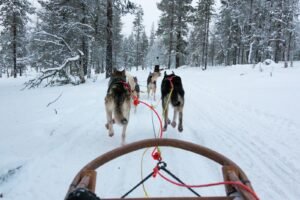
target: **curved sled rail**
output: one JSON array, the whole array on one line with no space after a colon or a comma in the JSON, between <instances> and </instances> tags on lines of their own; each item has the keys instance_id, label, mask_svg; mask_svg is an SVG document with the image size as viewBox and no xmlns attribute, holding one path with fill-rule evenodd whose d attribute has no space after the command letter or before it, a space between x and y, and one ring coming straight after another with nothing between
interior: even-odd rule
<instances>
[{"instance_id":1,"label":"curved sled rail","mask_svg":"<svg viewBox=\"0 0 300 200\"><path fill-rule=\"evenodd\" d=\"M188 142L179 140L171 139L148 139L129 144L115 149L100 156L89 163L84 167L80 170L73 180L70 186L66 196L70 193L79 188L86 188L95 193L96 177L96 169L100 167L106 163L116 158L134 151L145 148L152 147L163 146L172 147L189 151L208 158L220 164L222 167L224 181L233 181L242 183L247 186L253 191L251 184L246 175L239 166L229 159L222 155L212 150L205 147ZM214 197L186 197L158 198L160 197L152 198L148 198L146 199L153 200L163 200L170 199L181 200L185 199L188 200L234 200L236 196L242 198L246 200L255 200L254 196L253 196L247 191L242 189L235 185L225 185L226 195L228 196ZM141 200L145 198L125 198L131 200ZM109 199L103 199L106 200L117 200L117 198L111 198Z\"/></svg>"}]
</instances>

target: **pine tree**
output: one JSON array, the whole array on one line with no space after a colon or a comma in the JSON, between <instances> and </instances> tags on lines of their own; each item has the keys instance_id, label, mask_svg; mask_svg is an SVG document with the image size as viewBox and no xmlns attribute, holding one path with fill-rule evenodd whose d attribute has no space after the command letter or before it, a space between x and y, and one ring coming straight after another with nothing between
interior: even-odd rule
<instances>
[{"instance_id":1,"label":"pine tree","mask_svg":"<svg viewBox=\"0 0 300 200\"><path fill-rule=\"evenodd\" d=\"M163 0L157 4L158 9L162 11L162 14L160 18L159 26L157 31L158 35L162 35L166 46L168 46L168 68L170 68L171 64L172 52L175 51L175 68L179 67L182 63L184 52L187 44L184 38L187 34L188 30L187 24L189 21L192 8L191 4L192 0Z\"/></svg>"},{"instance_id":2,"label":"pine tree","mask_svg":"<svg viewBox=\"0 0 300 200\"><path fill-rule=\"evenodd\" d=\"M175 11L175 0L162 0L161 2L157 4L158 9L162 11L162 15L160 17L159 25L158 27L157 34L162 36L166 47L168 47L168 62L167 66L169 70L171 66L172 51L174 50L174 39L173 41L174 36L174 32L175 28L174 29Z\"/></svg>"},{"instance_id":3,"label":"pine tree","mask_svg":"<svg viewBox=\"0 0 300 200\"><path fill-rule=\"evenodd\" d=\"M149 44L151 47L154 43L155 39L155 30L154 23L152 23L150 35L149 40Z\"/></svg>"},{"instance_id":4,"label":"pine tree","mask_svg":"<svg viewBox=\"0 0 300 200\"><path fill-rule=\"evenodd\" d=\"M148 51L149 45L148 38L146 34L145 29L142 34L141 50L141 56L142 70L144 70L146 62L145 64L145 62Z\"/></svg>"},{"instance_id":5,"label":"pine tree","mask_svg":"<svg viewBox=\"0 0 300 200\"><path fill-rule=\"evenodd\" d=\"M131 1L127 0L114 0L116 1L111 0L107 0L107 10L106 8L107 13L107 22L106 31L107 29L106 40L106 78L109 78L111 75L113 67L113 20L113 7L114 7L120 11L121 11L122 14L129 12L135 9L135 6Z\"/></svg>"},{"instance_id":6,"label":"pine tree","mask_svg":"<svg viewBox=\"0 0 300 200\"><path fill-rule=\"evenodd\" d=\"M261 62L268 58L273 60L276 62L285 60L285 67L287 67L287 61L292 59L291 54L295 38L294 36L296 24L296 14L298 11L299 6L297 0L286 0L288 1L276 0L271 1L269 0L233 0L229 1L222 1L223 4L216 24L217 30L215 33L219 41L218 41L221 54L216 57L224 60L218 62L227 65L241 63L254 63Z\"/></svg>"},{"instance_id":7,"label":"pine tree","mask_svg":"<svg viewBox=\"0 0 300 200\"><path fill-rule=\"evenodd\" d=\"M135 43L133 34L132 34L129 36L124 38L122 46L123 46L122 50L123 56L123 63L126 69L132 70L132 66L136 65L135 64L135 50L134 52L135 47Z\"/></svg>"},{"instance_id":8,"label":"pine tree","mask_svg":"<svg viewBox=\"0 0 300 200\"><path fill-rule=\"evenodd\" d=\"M200 63L200 57L201 59L201 63L204 70L207 68L208 56L209 38L209 34L210 22L213 14L213 10L212 7L214 3L214 1L208 0L199 0L197 3L196 11L195 11L193 23L194 27L193 33L192 34L194 46L192 49L193 53L197 58L198 66Z\"/></svg>"},{"instance_id":9,"label":"pine tree","mask_svg":"<svg viewBox=\"0 0 300 200\"><path fill-rule=\"evenodd\" d=\"M34 10L31 4L26 0L8 0L4 1L0 1L0 26L3 26L3 30L1 33L1 38L6 38L6 40L1 40L2 49L7 49L1 52L6 55L7 61L7 65L13 65L12 73L15 79L17 76L17 70L19 70L21 77L22 73L22 68L24 67L24 63L22 63L23 58L25 57L27 53L25 47L26 42L27 44L26 37L26 25L29 20L28 14L33 14Z\"/></svg>"},{"instance_id":10,"label":"pine tree","mask_svg":"<svg viewBox=\"0 0 300 200\"><path fill-rule=\"evenodd\" d=\"M136 42L135 46L136 56L135 63L136 61L136 70L138 70L138 66L142 64L142 55L143 53L141 47L143 41L142 40L142 36L144 28L143 24L143 16L144 14L142 8L139 6L136 11L135 16L133 23L133 31L135 38L135 42Z\"/></svg>"}]
</instances>

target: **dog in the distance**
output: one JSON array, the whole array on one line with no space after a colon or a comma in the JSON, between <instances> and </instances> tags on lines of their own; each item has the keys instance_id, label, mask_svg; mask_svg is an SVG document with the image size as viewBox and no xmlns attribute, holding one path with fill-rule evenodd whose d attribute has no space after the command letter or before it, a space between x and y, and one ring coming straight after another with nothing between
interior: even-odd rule
<instances>
[{"instance_id":1,"label":"dog in the distance","mask_svg":"<svg viewBox=\"0 0 300 200\"><path fill-rule=\"evenodd\" d=\"M185 93L183 87L181 78L173 73L168 75L165 71L163 79L161 83L161 91L162 107L163 111L164 123L163 130L166 131L167 129L168 124L170 124L170 121L168 117L169 108L169 104L171 104L174 109L174 113L172 122L171 123L172 127L175 128L177 124L176 122L177 118L178 113L179 114L178 125L178 131L181 132L183 131L183 127L182 123L183 119L184 95Z\"/></svg>"},{"instance_id":2,"label":"dog in the distance","mask_svg":"<svg viewBox=\"0 0 300 200\"><path fill-rule=\"evenodd\" d=\"M147 86L148 100L151 94L152 95L153 95L154 100L156 100L156 96L155 93L156 95L157 80L159 76L160 78L161 74L159 69L159 65L155 66L155 69L153 73L150 72L147 79Z\"/></svg>"},{"instance_id":3,"label":"dog in the distance","mask_svg":"<svg viewBox=\"0 0 300 200\"><path fill-rule=\"evenodd\" d=\"M135 77L137 76L133 77L135 84L134 90L133 91L133 95L135 95L139 100L140 96L140 86L139 86L137 77Z\"/></svg>"},{"instance_id":4,"label":"dog in the distance","mask_svg":"<svg viewBox=\"0 0 300 200\"><path fill-rule=\"evenodd\" d=\"M113 126L114 123L119 124L123 126L122 133L122 144L126 143L125 142L125 138L126 130L129 120L129 116L131 107L131 91L129 83L126 80L126 74L124 69L120 70L114 70L110 79L106 97L105 98L105 105L107 118L107 122L106 127L108 130L109 136L113 137L114 133Z\"/></svg>"}]
</instances>

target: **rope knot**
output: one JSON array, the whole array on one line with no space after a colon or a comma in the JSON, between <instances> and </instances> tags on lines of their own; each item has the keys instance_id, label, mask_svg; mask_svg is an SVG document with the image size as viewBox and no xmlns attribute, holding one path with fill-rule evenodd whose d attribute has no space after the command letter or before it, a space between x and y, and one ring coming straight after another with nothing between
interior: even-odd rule
<instances>
[{"instance_id":1,"label":"rope knot","mask_svg":"<svg viewBox=\"0 0 300 200\"><path fill-rule=\"evenodd\" d=\"M158 151L154 152L153 152L152 156L154 160L162 161L160 160L162 160L161 153Z\"/></svg>"},{"instance_id":2,"label":"rope knot","mask_svg":"<svg viewBox=\"0 0 300 200\"><path fill-rule=\"evenodd\" d=\"M153 175L151 175L155 178L157 175L159 171L159 169L157 165L153 170Z\"/></svg>"},{"instance_id":3,"label":"rope knot","mask_svg":"<svg viewBox=\"0 0 300 200\"><path fill-rule=\"evenodd\" d=\"M140 103L137 97L135 96L132 98L134 99L133 102L134 106L136 106Z\"/></svg>"}]
</instances>

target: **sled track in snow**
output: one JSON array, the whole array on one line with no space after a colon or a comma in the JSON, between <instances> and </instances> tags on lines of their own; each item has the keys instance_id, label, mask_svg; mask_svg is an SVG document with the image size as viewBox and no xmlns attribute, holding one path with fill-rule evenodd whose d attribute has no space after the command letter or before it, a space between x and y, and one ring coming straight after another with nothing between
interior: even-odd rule
<instances>
[{"instance_id":1,"label":"sled track in snow","mask_svg":"<svg viewBox=\"0 0 300 200\"><path fill-rule=\"evenodd\" d=\"M210 133L215 128L214 135L209 137L215 137L214 141L222 141L217 144L221 143L230 148L234 151L234 154L243 159L243 163L247 163L248 166L245 166L246 171L253 166L259 170L261 174L264 174L264 180L260 184L266 187L271 187L267 184L272 184L272 191L281 198L291 196L287 191L281 191L281 185L291 185L291 181L299 185L300 181L295 178L295 173L300 172L293 164L287 161L285 162L289 164L285 164L279 160L286 159L276 149L274 146L268 144L259 138L259 134L263 132L270 133L276 128L264 124L260 121L261 117L259 113L243 109L241 106L237 107L231 102L219 97L215 94L204 89L190 85L189 88L192 88L193 92L197 93L196 96L200 96L204 98L204 103L196 104L199 103L194 101L184 106L193 105L193 110L197 110L199 122L208 125L209 123L213 127L208 130ZM275 118L271 115L266 115L264 120L277 121L276 125L282 129L296 125L286 120ZM194 133L195 137L200 138L199 133ZM211 113L220 113L211 117ZM256 134L248 132L253 129ZM276 180L271 177L279 177ZM206 92L201 93L202 89ZM273 126L274 122L269 123ZM236 162L239 163L235 157ZM205 130L201 130L203 133Z\"/></svg>"}]
</instances>

